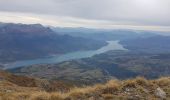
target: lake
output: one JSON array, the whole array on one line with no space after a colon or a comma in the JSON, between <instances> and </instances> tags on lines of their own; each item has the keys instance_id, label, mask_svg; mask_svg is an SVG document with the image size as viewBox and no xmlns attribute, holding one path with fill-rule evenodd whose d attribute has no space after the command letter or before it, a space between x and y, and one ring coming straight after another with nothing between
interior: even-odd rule
<instances>
[{"instance_id":1,"label":"lake","mask_svg":"<svg viewBox=\"0 0 170 100\"><path fill-rule=\"evenodd\" d=\"M6 64L4 69L8 69L15 68L19 67L32 65L35 64L46 64L59 63L65 61L67 61L75 59L86 58L91 57L97 54L99 54L112 50L126 50L120 43L119 45L119 41L107 41L108 43L109 44L97 50L80 51L69 53L61 55L53 56L47 58L43 58L31 60L16 61L16 62L8 64Z\"/></svg>"}]
</instances>

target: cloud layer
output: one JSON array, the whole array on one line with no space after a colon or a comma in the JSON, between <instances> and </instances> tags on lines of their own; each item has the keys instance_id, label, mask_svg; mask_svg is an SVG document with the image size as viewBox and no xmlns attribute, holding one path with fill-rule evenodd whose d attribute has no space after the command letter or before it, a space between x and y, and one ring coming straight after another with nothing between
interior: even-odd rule
<instances>
[{"instance_id":1,"label":"cloud layer","mask_svg":"<svg viewBox=\"0 0 170 100\"><path fill-rule=\"evenodd\" d=\"M23 22L35 22L45 24L50 24L58 26L60 22L60 26L72 26L81 27L85 26L86 27L113 28L121 28L134 27L149 28L153 29L162 28L168 29L170 25L170 0L0 0L0 12L1 16L0 21L3 21L3 19L5 19L4 21L15 21L20 22L19 21L18 17L24 18L20 21Z\"/></svg>"}]
</instances>

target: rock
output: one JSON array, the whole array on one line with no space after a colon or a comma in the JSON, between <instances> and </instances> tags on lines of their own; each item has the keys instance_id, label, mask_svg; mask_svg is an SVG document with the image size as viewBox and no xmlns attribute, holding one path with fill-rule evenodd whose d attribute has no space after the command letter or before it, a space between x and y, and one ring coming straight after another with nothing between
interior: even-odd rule
<instances>
[{"instance_id":1,"label":"rock","mask_svg":"<svg viewBox=\"0 0 170 100\"><path fill-rule=\"evenodd\" d=\"M126 92L130 92L130 89L128 88L125 89Z\"/></svg>"},{"instance_id":2,"label":"rock","mask_svg":"<svg viewBox=\"0 0 170 100\"><path fill-rule=\"evenodd\" d=\"M161 88L157 88L155 92L155 96L156 96L162 99L166 99L166 94Z\"/></svg>"},{"instance_id":3,"label":"rock","mask_svg":"<svg viewBox=\"0 0 170 100\"><path fill-rule=\"evenodd\" d=\"M13 91L11 90L6 90L6 93L11 93Z\"/></svg>"},{"instance_id":4,"label":"rock","mask_svg":"<svg viewBox=\"0 0 170 100\"><path fill-rule=\"evenodd\" d=\"M142 90L146 93L148 93L150 92L146 89L144 89Z\"/></svg>"},{"instance_id":5,"label":"rock","mask_svg":"<svg viewBox=\"0 0 170 100\"><path fill-rule=\"evenodd\" d=\"M97 98L95 97L91 97L87 100L105 100L101 97Z\"/></svg>"}]
</instances>

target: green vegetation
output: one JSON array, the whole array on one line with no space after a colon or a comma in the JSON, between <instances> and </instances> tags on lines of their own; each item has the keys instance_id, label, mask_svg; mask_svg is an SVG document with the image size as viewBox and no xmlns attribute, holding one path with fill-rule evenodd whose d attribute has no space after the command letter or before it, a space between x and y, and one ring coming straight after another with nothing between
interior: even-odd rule
<instances>
[{"instance_id":1,"label":"green vegetation","mask_svg":"<svg viewBox=\"0 0 170 100\"><path fill-rule=\"evenodd\" d=\"M75 84L83 84L87 85L88 84L103 83L111 79L116 79L114 78L121 79L134 78L138 76L142 76L146 78L152 79L161 77L165 77L170 75L170 54L152 54L140 53L136 53L121 51L111 51L106 53L94 56L94 57L84 59L68 61L57 64L50 64L34 65L26 67L15 69L10 70L11 72L16 73L22 75L26 75L33 76L46 79L55 80L73 81Z\"/></svg>"}]
</instances>

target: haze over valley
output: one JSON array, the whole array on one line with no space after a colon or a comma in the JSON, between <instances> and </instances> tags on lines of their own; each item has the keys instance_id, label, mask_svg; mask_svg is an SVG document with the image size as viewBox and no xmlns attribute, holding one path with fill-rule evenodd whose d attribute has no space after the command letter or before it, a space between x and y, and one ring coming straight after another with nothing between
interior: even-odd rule
<instances>
[{"instance_id":1,"label":"haze over valley","mask_svg":"<svg viewBox=\"0 0 170 100\"><path fill-rule=\"evenodd\" d=\"M166 0L81 0L0 0L0 83L0 100L170 100L170 16L170 1Z\"/></svg>"}]
</instances>

